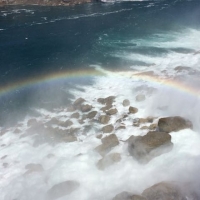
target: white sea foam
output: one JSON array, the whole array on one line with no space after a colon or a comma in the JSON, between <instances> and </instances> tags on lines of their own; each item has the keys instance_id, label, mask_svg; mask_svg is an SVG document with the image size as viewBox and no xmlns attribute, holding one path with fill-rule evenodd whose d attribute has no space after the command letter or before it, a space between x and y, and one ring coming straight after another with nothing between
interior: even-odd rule
<instances>
[{"instance_id":1,"label":"white sea foam","mask_svg":"<svg viewBox=\"0 0 200 200\"><path fill-rule=\"evenodd\" d=\"M85 135L78 135L78 141L71 143L60 143L54 147L46 143L37 147L33 147L33 136L21 137L27 128L27 122L30 117L25 120L20 128L22 132L18 134L13 134L15 127L8 128L7 133L0 137L0 146L1 144L0 158L7 155L0 163L8 163L8 167L0 166L0 199L7 200L19 199L22 200L44 200L46 191L54 185L63 181L70 180L75 180L80 183L80 187L75 191L66 197L60 198L59 200L67 199L72 200L80 199L83 200L109 200L117 194L123 191L129 191L139 195L146 188L161 181L173 180L183 182L191 182L199 184L198 175L200 164L199 160L200 156L200 137L199 132L200 128L198 125L200 116L197 112L200 106L198 97L191 96L180 91L175 88L159 85L158 83L132 78L134 71L126 74L108 71L97 65L93 65L96 69L104 73L106 76L99 77L95 77L95 84L91 86L82 86L82 90L71 90L75 98L81 97L86 99L89 104L93 105L93 110L99 110L102 106L95 100L100 97L106 97L112 95L117 96L113 106L118 108L118 113L110 119L112 123L129 111L121 105L124 99L129 99L132 105L138 108L139 112L134 115L130 115L124 122L128 129L115 131L120 141L120 145L113 149L112 152L119 152L123 158L120 162L101 171L96 168L96 164L101 156L94 151L95 147L102 143L94 136L101 132L95 130L102 125L96 125ZM128 154L127 146L123 141L132 135L145 135L147 131L131 125L134 118L152 116L158 117L170 115L179 115L190 119L194 125L194 131L186 129L178 132L170 132L174 146L171 151L155 158L145 165L140 164ZM184 64L197 70L199 69L199 54L190 53L186 54L171 52L166 55L160 57L156 57L141 55L135 55L135 58L149 63L154 63L153 70L158 74L162 75L164 69L176 78L176 72L172 73L175 66ZM38 117L38 121L45 122L54 117L64 121L70 117L70 113L67 113L65 109L56 110L52 112L40 109L41 117ZM43 167L45 171L26 174L25 165L30 163L40 163ZM137 102L135 98L137 94L145 94L146 98L144 102ZM168 46L180 47L185 45L176 41ZM198 48L195 43L190 46L188 42L185 47L189 46L196 52ZM81 127L81 125L74 120L74 127ZM47 154L53 154L52 158L47 158ZM185 72L184 76L194 77ZM170 107L167 109L161 109L166 106ZM141 71L148 71L144 67ZM85 124L90 125L89 120ZM196 30L192 33L196 34Z\"/></svg>"}]
</instances>

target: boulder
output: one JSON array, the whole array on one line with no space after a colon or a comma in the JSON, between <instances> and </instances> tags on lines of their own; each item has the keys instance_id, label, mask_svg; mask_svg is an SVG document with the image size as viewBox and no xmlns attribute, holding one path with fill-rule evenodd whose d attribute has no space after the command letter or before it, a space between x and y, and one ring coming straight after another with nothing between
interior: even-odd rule
<instances>
[{"instance_id":1,"label":"boulder","mask_svg":"<svg viewBox=\"0 0 200 200\"><path fill-rule=\"evenodd\" d=\"M45 199L50 200L54 200L65 196L68 195L77 189L78 189L78 188L80 184L76 181L68 180L69 181L65 181L57 184L50 188L47 192L47 198Z\"/></svg>"},{"instance_id":2,"label":"boulder","mask_svg":"<svg viewBox=\"0 0 200 200\"><path fill-rule=\"evenodd\" d=\"M84 112L89 112L92 108L92 106L87 104L85 105L81 105L81 111Z\"/></svg>"},{"instance_id":3,"label":"boulder","mask_svg":"<svg viewBox=\"0 0 200 200\"><path fill-rule=\"evenodd\" d=\"M191 130L193 126L191 122L190 121L178 116L174 116L176 117L172 117L160 118L158 122L158 127L159 131L170 133L169 132L175 131L175 132L180 130L190 128Z\"/></svg>"},{"instance_id":4,"label":"boulder","mask_svg":"<svg viewBox=\"0 0 200 200\"><path fill-rule=\"evenodd\" d=\"M156 130L157 126L157 124L151 124L149 127L150 130Z\"/></svg>"},{"instance_id":5,"label":"boulder","mask_svg":"<svg viewBox=\"0 0 200 200\"><path fill-rule=\"evenodd\" d=\"M181 184L177 182L161 182L159 183L154 185L150 187L143 191L142 195L148 199L149 200L185 200L189 199L194 200L199 200L199 198L195 191L187 184Z\"/></svg>"},{"instance_id":6,"label":"boulder","mask_svg":"<svg viewBox=\"0 0 200 200\"><path fill-rule=\"evenodd\" d=\"M112 105L113 101L114 103L115 96L110 96L106 98L98 98L97 101L102 104L111 105Z\"/></svg>"},{"instance_id":7,"label":"boulder","mask_svg":"<svg viewBox=\"0 0 200 200\"><path fill-rule=\"evenodd\" d=\"M168 135L170 134L163 132L151 131L146 134L147 135L141 136L132 136L127 140L128 142L128 150L130 154L140 162L143 163L149 162L153 157L158 156L171 150L173 145L173 144L171 141L171 135Z\"/></svg>"},{"instance_id":8,"label":"boulder","mask_svg":"<svg viewBox=\"0 0 200 200\"><path fill-rule=\"evenodd\" d=\"M74 113L69 117L74 118L78 119L80 115L77 111L76 113Z\"/></svg>"},{"instance_id":9,"label":"boulder","mask_svg":"<svg viewBox=\"0 0 200 200\"><path fill-rule=\"evenodd\" d=\"M120 162L121 158L121 155L118 153L112 153L108 155L99 160L97 164L97 168L100 170L103 170L108 167L118 162Z\"/></svg>"},{"instance_id":10,"label":"boulder","mask_svg":"<svg viewBox=\"0 0 200 200\"><path fill-rule=\"evenodd\" d=\"M138 109L134 107L130 106L129 109L129 113L134 114L138 112Z\"/></svg>"},{"instance_id":11,"label":"boulder","mask_svg":"<svg viewBox=\"0 0 200 200\"><path fill-rule=\"evenodd\" d=\"M67 134L67 135L63 137L63 141L67 143L72 142L73 142L77 141L77 137L73 134Z\"/></svg>"},{"instance_id":12,"label":"boulder","mask_svg":"<svg viewBox=\"0 0 200 200\"><path fill-rule=\"evenodd\" d=\"M125 99L122 104L125 108L126 107L130 105L130 101L127 99Z\"/></svg>"},{"instance_id":13,"label":"boulder","mask_svg":"<svg viewBox=\"0 0 200 200\"><path fill-rule=\"evenodd\" d=\"M146 100L145 99L145 95L141 94L140 94L136 96L136 101L139 102Z\"/></svg>"},{"instance_id":14,"label":"boulder","mask_svg":"<svg viewBox=\"0 0 200 200\"><path fill-rule=\"evenodd\" d=\"M99 122L102 124L107 124L109 122L110 118L110 116L106 115L101 115L99 118Z\"/></svg>"},{"instance_id":15,"label":"boulder","mask_svg":"<svg viewBox=\"0 0 200 200\"><path fill-rule=\"evenodd\" d=\"M90 111L92 112L88 113L87 118L91 119L95 117L97 115L97 111Z\"/></svg>"},{"instance_id":16,"label":"boulder","mask_svg":"<svg viewBox=\"0 0 200 200\"><path fill-rule=\"evenodd\" d=\"M114 126L112 124L108 124L110 125L107 125L102 128L102 132L105 133L110 133L114 130Z\"/></svg>"},{"instance_id":17,"label":"boulder","mask_svg":"<svg viewBox=\"0 0 200 200\"><path fill-rule=\"evenodd\" d=\"M73 104L73 105L76 109L77 106L80 106L84 101L85 103L85 99L81 98L78 98L78 100L77 98Z\"/></svg>"},{"instance_id":18,"label":"boulder","mask_svg":"<svg viewBox=\"0 0 200 200\"><path fill-rule=\"evenodd\" d=\"M122 192L116 195L112 200L146 200L146 198L139 195L136 195L132 194L129 192L123 191L125 192Z\"/></svg>"},{"instance_id":19,"label":"boulder","mask_svg":"<svg viewBox=\"0 0 200 200\"><path fill-rule=\"evenodd\" d=\"M107 111L106 112L107 115L113 115L117 113L119 111L115 108L113 109L111 109Z\"/></svg>"},{"instance_id":20,"label":"boulder","mask_svg":"<svg viewBox=\"0 0 200 200\"><path fill-rule=\"evenodd\" d=\"M101 108L100 111L101 109L104 113L105 112L110 109L112 108L112 104L110 104L106 105L106 106Z\"/></svg>"},{"instance_id":21,"label":"boulder","mask_svg":"<svg viewBox=\"0 0 200 200\"><path fill-rule=\"evenodd\" d=\"M119 144L119 142L117 136L114 134L112 134L106 137L101 139L102 143L102 144L96 147L95 150L96 151L101 155L103 156L107 154L110 150L111 152L111 149Z\"/></svg>"},{"instance_id":22,"label":"boulder","mask_svg":"<svg viewBox=\"0 0 200 200\"><path fill-rule=\"evenodd\" d=\"M98 98L97 101L98 102L102 104L105 104L104 98Z\"/></svg>"},{"instance_id":23,"label":"boulder","mask_svg":"<svg viewBox=\"0 0 200 200\"><path fill-rule=\"evenodd\" d=\"M67 112L74 112L76 110L74 106L72 105L68 107L67 108Z\"/></svg>"}]
</instances>

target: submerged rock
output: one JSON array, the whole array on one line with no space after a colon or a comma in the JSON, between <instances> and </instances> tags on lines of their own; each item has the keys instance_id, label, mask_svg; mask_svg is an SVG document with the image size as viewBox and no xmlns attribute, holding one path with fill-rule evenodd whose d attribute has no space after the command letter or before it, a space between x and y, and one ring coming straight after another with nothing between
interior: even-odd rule
<instances>
[{"instance_id":1,"label":"submerged rock","mask_svg":"<svg viewBox=\"0 0 200 200\"><path fill-rule=\"evenodd\" d=\"M69 181L62 182L55 185L47 191L47 196L46 200L54 200L65 196L68 195L77 189L80 185L77 181L67 180Z\"/></svg>"},{"instance_id":2,"label":"submerged rock","mask_svg":"<svg viewBox=\"0 0 200 200\"><path fill-rule=\"evenodd\" d=\"M126 107L130 105L130 101L127 99L125 99L122 104L125 108Z\"/></svg>"},{"instance_id":3,"label":"submerged rock","mask_svg":"<svg viewBox=\"0 0 200 200\"><path fill-rule=\"evenodd\" d=\"M111 109L107 111L106 112L107 115L113 115L117 113L119 111L115 108L113 109Z\"/></svg>"},{"instance_id":4,"label":"submerged rock","mask_svg":"<svg viewBox=\"0 0 200 200\"><path fill-rule=\"evenodd\" d=\"M81 116L80 115L77 111L76 113L74 113L69 117L77 119Z\"/></svg>"},{"instance_id":5,"label":"submerged rock","mask_svg":"<svg viewBox=\"0 0 200 200\"><path fill-rule=\"evenodd\" d=\"M96 151L103 156L107 154L110 150L111 152L111 149L119 144L119 142L117 136L114 134L112 134L106 137L101 139L102 143L102 144L96 147L95 150Z\"/></svg>"},{"instance_id":6,"label":"submerged rock","mask_svg":"<svg viewBox=\"0 0 200 200\"><path fill-rule=\"evenodd\" d=\"M59 122L59 125L65 127L69 127L74 124L73 123L73 122L69 120L64 121L66 122Z\"/></svg>"},{"instance_id":7,"label":"submerged rock","mask_svg":"<svg viewBox=\"0 0 200 200\"><path fill-rule=\"evenodd\" d=\"M105 133L110 133L114 130L114 126L112 124L108 124L110 125L107 125L102 128L102 132Z\"/></svg>"},{"instance_id":8,"label":"submerged rock","mask_svg":"<svg viewBox=\"0 0 200 200\"><path fill-rule=\"evenodd\" d=\"M145 100L146 99L145 95L141 94L140 94L136 96L136 101L140 102Z\"/></svg>"},{"instance_id":9,"label":"submerged rock","mask_svg":"<svg viewBox=\"0 0 200 200\"><path fill-rule=\"evenodd\" d=\"M92 106L87 104L85 105L81 105L81 111L84 112L89 112L92 108Z\"/></svg>"},{"instance_id":10,"label":"submerged rock","mask_svg":"<svg viewBox=\"0 0 200 200\"><path fill-rule=\"evenodd\" d=\"M28 127L36 125L38 123L37 120L38 119L32 118L34 119L29 119L27 123L27 126L30 126Z\"/></svg>"},{"instance_id":11,"label":"submerged rock","mask_svg":"<svg viewBox=\"0 0 200 200\"><path fill-rule=\"evenodd\" d=\"M174 116L176 117L172 117L160 118L158 122L158 127L159 131L170 133L169 132L175 131L175 132L180 130L190 128L191 130L193 126L191 122L192 121L190 121L178 116Z\"/></svg>"},{"instance_id":12,"label":"submerged rock","mask_svg":"<svg viewBox=\"0 0 200 200\"><path fill-rule=\"evenodd\" d=\"M121 155L118 153L113 153L111 154L110 154L106 156L99 160L97 164L97 168L100 170L103 170L108 167L120 161L121 159Z\"/></svg>"},{"instance_id":13,"label":"submerged rock","mask_svg":"<svg viewBox=\"0 0 200 200\"><path fill-rule=\"evenodd\" d=\"M27 171L26 170L25 174L29 174L35 172L43 172L44 170L41 164L29 163L31 164L27 164L25 167L25 168Z\"/></svg>"},{"instance_id":14,"label":"submerged rock","mask_svg":"<svg viewBox=\"0 0 200 200\"><path fill-rule=\"evenodd\" d=\"M146 200L146 198L139 195L135 195L129 192L123 191L125 192L122 192L116 195L112 200Z\"/></svg>"},{"instance_id":15,"label":"submerged rock","mask_svg":"<svg viewBox=\"0 0 200 200\"><path fill-rule=\"evenodd\" d=\"M73 104L74 107L80 106L84 101L85 103L85 99L81 98L78 98L78 100L77 98Z\"/></svg>"},{"instance_id":16,"label":"submerged rock","mask_svg":"<svg viewBox=\"0 0 200 200\"><path fill-rule=\"evenodd\" d=\"M145 163L149 161L154 157L160 155L169 151L172 149L173 144L171 141L171 135L168 135L170 134L163 132L151 131L146 134L147 135L141 136L131 136L128 140L128 150L130 154L140 162Z\"/></svg>"}]
</instances>

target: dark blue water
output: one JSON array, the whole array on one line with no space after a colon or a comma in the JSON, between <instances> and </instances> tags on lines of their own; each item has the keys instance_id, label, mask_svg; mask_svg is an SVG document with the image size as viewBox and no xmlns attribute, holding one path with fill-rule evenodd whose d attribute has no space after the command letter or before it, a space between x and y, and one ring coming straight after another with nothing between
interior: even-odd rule
<instances>
[{"instance_id":1,"label":"dark blue water","mask_svg":"<svg viewBox=\"0 0 200 200\"><path fill-rule=\"evenodd\" d=\"M99 65L110 70L124 70L128 69L135 64L146 64L130 60L120 58L112 55L116 53L123 55L130 53L135 53L153 55L163 54L167 51L180 51L191 52L193 49L173 49L145 47L137 46L137 43L127 43L132 39L137 40L150 38L151 34L177 32L189 28L200 28L200 0L194 0L189 1L181 0L164 0L159 1L122 2L113 4L95 3L80 5L73 7L51 7L29 6L9 6L0 8L0 86L3 87L10 84L47 74L61 72L67 70L73 70L86 69L93 65ZM67 92L63 92L63 89L67 91L76 84L92 84L92 80L82 77L77 79L72 79L53 84L44 84L27 88L19 89L8 94L0 97L0 124L4 124L8 120L14 119L19 116L23 116L30 112L33 107L44 107L50 109L68 104L73 97Z\"/></svg>"}]
</instances>

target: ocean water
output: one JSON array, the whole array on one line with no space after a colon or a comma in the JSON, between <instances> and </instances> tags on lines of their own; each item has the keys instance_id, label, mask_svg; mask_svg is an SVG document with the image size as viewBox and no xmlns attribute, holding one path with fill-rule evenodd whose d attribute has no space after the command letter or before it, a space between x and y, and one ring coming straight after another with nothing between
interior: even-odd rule
<instances>
[{"instance_id":1,"label":"ocean water","mask_svg":"<svg viewBox=\"0 0 200 200\"><path fill-rule=\"evenodd\" d=\"M0 200L46 200L47 191L54 185L64 181L71 180L77 181L80 185L77 190L58 199L63 200L79 199L84 200L109 200L122 191L127 191L137 194L141 194L143 190L158 182L165 181L177 181L181 183L189 182L199 189L200 184L198 176L199 166L200 146L200 98L200 0L162 0L160 1L135 1L108 3L93 3L69 7L12 6L0 7L0 134ZM95 119L103 113L101 109L102 105L97 102L97 98L104 98L109 96L116 96L114 106L118 111L117 115L112 116L110 121L117 130L118 125L116 121L128 112L128 108L122 106L123 99L129 99L131 105L138 108L138 112L123 121L126 129L113 131L121 143L110 152L121 154L121 161L107 168L103 171L97 169L96 164L102 157L93 149L102 143L96 136L101 133L102 125L94 121L86 120L83 125L71 117L72 113L67 112L67 108L76 98L83 97L98 113ZM181 116L190 120L193 125L193 130L187 129L170 133L174 146L171 151L155 158L145 165L139 163L129 155L125 141L132 135L145 135L148 130L132 126L133 121L139 118L145 118L150 116L154 117L155 124L161 116ZM41 135L39 130L34 130L29 134L28 120L35 118L39 123L47 124L53 117L62 122L69 119L73 122L72 128L80 128L76 135L78 141L69 143L63 142L57 143L45 135ZM31 163L40 164L43 170L26 173L26 165ZM136 101L136 95L145 95L145 101ZM53 128L66 129L53 124ZM110 134L103 134L104 138ZM85 131L86 126L91 128Z\"/></svg>"}]
</instances>

